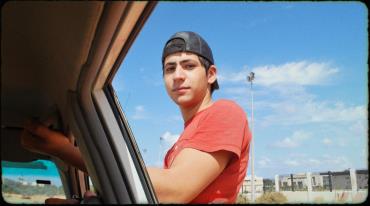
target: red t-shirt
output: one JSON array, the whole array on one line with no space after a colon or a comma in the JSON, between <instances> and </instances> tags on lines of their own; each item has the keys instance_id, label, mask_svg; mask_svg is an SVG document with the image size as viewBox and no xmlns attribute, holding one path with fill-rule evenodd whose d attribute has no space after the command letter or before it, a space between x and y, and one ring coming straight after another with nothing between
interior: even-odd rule
<instances>
[{"instance_id":1,"label":"red t-shirt","mask_svg":"<svg viewBox=\"0 0 370 206\"><path fill-rule=\"evenodd\" d=\"M183 148L191 148L206 152L213 152L223 150L229 151L235 154L230 161L221 174L196 197L190 203L235 203L237 195L245 177L247 168L249 153L249 145L251 138L251 134L249 130L246 113L235 102L227 100L218 100L211 106L199 112L191 119L185 123L185 129L177 141L167 153L164 162L164 169L170 168L173 161Z\"/></svg>"}]
</instances>

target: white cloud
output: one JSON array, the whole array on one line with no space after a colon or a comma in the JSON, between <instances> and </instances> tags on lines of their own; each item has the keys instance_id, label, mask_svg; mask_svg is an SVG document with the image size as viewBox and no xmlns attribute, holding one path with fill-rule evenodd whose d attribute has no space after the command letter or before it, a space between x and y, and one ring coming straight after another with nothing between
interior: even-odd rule
<instances>
[{"instance_id":1,"label":"white cloud","mask_svg":"<svg viewBox=\"0 0 370 206\"><path fill-rule=\"evenodd\" d=\"M290 101L286 100L275 103L272 103L268 106L274 111L269 115L268 115L263 118L264 124L268 125L271 124L282 124L286 125L295 124L314 123L333 122L349 122L361 120L365 119L367 110L364 105L354 106L347 106L339 102L334 103L324 102L318 102L311 100L304 101L303 100L293 101L295 100Z\"/></svg>"},{"instance_id":2,"label":"white cloud","mask_svg":"<svg viewBox=\"0 0 370 206\"><path fill-rule=\"evenodd\" d=\"M354 168L354 165L349 160L346 156L331 155L325 154L320 157L316 158L309 157L311 158L292 158L282 161L284 165L285 165L289 167L299 167L300 172L320 172L329 170L334 171L339 171L350 168Z\"/></svg>"},{"instance_id":3,"label":"white cloud","mask_svg":"<svg viewBox=\"0 0 370 206\"><path fill-rule=\"evenodd\" d=\"M259 117L261 126L268 126L272 124L284 125L288 125L312 123L330 123L361 121L365 122L367 115L367 108L363 105L346 105L341 102L319 101L314 94L308 93L305 87L308 85L323 84L329 81L331 77L340 70L330 67L329 63L320 63L304 61L300 61L274 66L263 66L249 69L249 71L253 70L256 74L255 84L265 85L264 86L272 85L274 86L261 89L257 88L254 92L254 96L255 104L254 108L258 113L258 110L266 112L267 115ZM240 72L224 74L221 75L221 80L226 83L238 83L238 86L233 86L227 85L223 91L239 103L248 108L250 107L250 89L246 83L246 77L248 74L248 69L245 66ZM356 125L352 125L350 129L354 131L361 131L357 133L361 134L368 129L362 122L358 122ZM288 145L290 140L286 139Z\"/></svg>"},{"instance_id":4,"label":"white cloud","mask_svg":"<svg viewBox=\"0 0 370 206\"><path fill-rule=\"evenodd\" d=\"M300 164L301 163L295 160L285 160L283 163L288 166L299 166Z\"/></svg>"},{"instance_id":5,"label":"white cloud","mask_svg":"<svg viewBox=\"0 0 370 206\"><path fill-rule=\"evenodd\" d=\"M302 61L298 62L294 62L276 66L274 65L258 67L253 69L256 77L255 83L265 86L269 86L279 84L312 85L318 85L323 84L334 74L338 72L338 69L329 67L331 66L327 63L310 63L306 61Z\"/></svg>"},{"instance_id":6,"label":"white cloud","mask_svg":"<svg viewBox=\"0 0 370 206\"><path fill-rule=\"evenodd\" d=\"M337 140L338 147L339 146L344 147L348 146L347 139L343 138L341 138Z\"/></svg>"},{"instance_id":7,"label":"white cloud","mask_svg":"<svg viewBox=\"0 0 370 206\"><path fill-rule=\"evenodd\" d=\"M180 135L176 134L171 134L171 132L167 131L162 135L161 136L161 140L163 140L165 144L165 146L170 146L170 147L176 142Z\"/></svg>"},{"instance_id":8,"label":"white cloud","mask_svg":"<svg viewBox=\"0 0 370 206\"><path fill-rule=\"evenodd\" d=\"M322 162L319 160L313 158L309 158L308 160L308 164L310 165L317 166L321 165Z\"/></svg>"},{"instance_id":9,"label":"white cloud","mask_svg":"<svg viewBox=\"0 0 370 206\"><path fill-rule=\"evenodd\" d=\"M337 169L337 168L340 169L352 168L353 166L353 164L349 161L347 157L343 156L333 155L324 155L322 160L323 164L330 168Z\"/></svg>"},{"instance_id":10,"label":"white cloud","mask_svg":"<svg viewBox=\"0 0 370 206\"><path fill-rule=\"evenodd\" d=\"M301 145L302 141L303 141L310 138L310 134L303 131L295 131L292 135L292 136L284 138L283 140L276 142L274 146L282 148L295 148Z\"/></svg>"},{"instance_id":11,"label":"white cloud","mask_svg":"<svg viewBox=\"0 0 370 206\"><path fill-rule=\"evenodd\" d=\"M270 167L272 162L271 159L270 159L266 157L261 157L259 161L258 162L259 167L263 168Z\"/></svg>"},{"instance_id":12,"label":"white cloud","mask_svg":"<svg viewBox=\"0 0 370 206\"><path fill-rule=\"evenodd\" d=\"M183 121L183 118L179 115L173 115L169 117L169 121L172 121L170 122L175 121Z\"/></svg>"},{"instance_id":13,"label":"white cloud","mask_svg":"<svg viewBox=\"0 0 370 206\"><path fill-rule=\"evenodd\" d=\"M222 90L222 91L228 94L234 95L232 94L241 95L249 95L250 93L249 89L246 87L229 87Z\"/></svg>"},{"instance_id":14,"label":"white cloud","mask_svg":"<svg viewBox=\"0 0 370 206\"><path fill-rule=\"evenodd\" d=\"M171 132L167 131L161 135L160 138L159 156L159 161L157 161L156 165L161 165L161 161L163 161L165 156L167 152L173 145L176 142L180 135L176 134L171 134Z\"/></svg>"},{"instance_id":15,"label":"white cloud","mask_svg":"<svg viewBox=\"0 0 370 206\"><path fill-rule=\"evenodd\" d=\"M335 171L339 171L350 168L353 168L354 166L349 160L346 156L343 156L333 155L324 154L317 158L310 157L308 158L290 158L286 160L282 161L284 165L291 167L299 167L302 171L300 172L312 172L316 171L317 172L329 170Z\"/></svg>"},{"instance_id":16,"label":"white cloud","mask_svg":"<svg viewBox=\"0 0 370 206\"><path fill-rule=\"evenodd\" d=\"M331 145L332 144L332 140L328 138L324 138L322 141L323 144L327 145Z\"/></svg>"},{"instance_id":17,"label":"white cloud","mask_svg":"<svg viewBox=\"0 0 370 206\"><path fill-rule=\"evenodd\" d=\"M220 84L223 83L238 83L242 82L243 83L247 82L247 75L249 74L248 70L246 66L244 66L241 70L240 72L228 72L227 69L224 69L220 71L221 72L217 74L217 79Z\"/></svg>"},{"instance_id":18,"label":"white cloud","mask_svg":"<svg viewBox=\"0 0 370 206\"><path fill-rule=\"evenodd\" d=\"M255 74L255 79L254 83L257 85L267 86L278 85L319 85L327 83L331 76L332 76L340 71L336 68L334 68L328 63L314 62L302 61L297 62L291 62L280 65L266 65L248 69L245 65L240 72L226 74L222 73L218 75L219 82L232 83L238 83L247 81L247 77L250 71L253 71Z\"/></svg>"},{"instance_id":19,"label":"white cloud","mask_svg":"<svg viewBox=\"0 0 370 206\"><path fill-rule=\"evenodd\" d=\"M139 105L135 107L135 111L132 117L132 118L136 120L147 119L148 117L145 110L144 106L140 105Z\"/></svg>"},{"instance_id":20,"label":"white cloud","mask_svg":"<svg viewBox=\"0 0 370 206\"><path fill-rule=\"evenodd\" d=\"M368 128L367 121L366 117L368 116L368 111L364 108L365 112L364 110L365 114L363 115L363 119L361 119L357 121L353 124L349 128L352 133L353 131L354 136L358 136L361 137L365 134L368 134Z\"/></svg>"}]
</instances>

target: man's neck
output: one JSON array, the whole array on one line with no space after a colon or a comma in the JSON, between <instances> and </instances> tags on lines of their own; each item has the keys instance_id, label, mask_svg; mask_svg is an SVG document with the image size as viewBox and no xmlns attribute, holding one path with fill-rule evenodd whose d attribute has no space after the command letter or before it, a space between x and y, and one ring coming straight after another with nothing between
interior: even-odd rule
<instances>
[{"instance_id":1,"label":"man's neck","mask_svg":"<svg viewBox=\"0 0 370 206\"><path fill-rule=\"evenodd\" d=\"M207 108L213 104L212 98L209 96L205 98L200 102L196 105L191 107L185 107L187 108L181 107L180 108L184 122L186 122L192 118L195 114Z\"/></svg>"}]
</instances>

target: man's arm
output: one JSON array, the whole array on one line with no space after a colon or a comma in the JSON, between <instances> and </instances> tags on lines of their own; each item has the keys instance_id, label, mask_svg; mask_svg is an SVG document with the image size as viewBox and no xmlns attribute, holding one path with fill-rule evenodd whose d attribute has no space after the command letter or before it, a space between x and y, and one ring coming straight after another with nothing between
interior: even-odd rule
<instances>
[{"instance_id":1,"label":"man's arm","mask_svg":"<svg viewBox=\"0 0 370 206\"><path fill-rule=\"evenodd\" d=\"M57 157L62 160L71 165L87 173L87 170L80 152L79 149L69 142L68 138L62 134L58 132L51 130L45 126L37 122L29 121L24 124L25 129L22 133L21 138L21 142L22 146L31 151L53 156Z\"/></svg>"},{"instance_id":2,"label":"man's arm","mask_svg":"<svg viewBox=\"0 0 370 206\"><path fill-rule=\"evenodd\" d=\"M232 153L223 150L211 153L208 153L189 148L184 148L178 155L173 162L170 169L148 168L149 175L160 203L164 203L168 202L175 203L187 203L191 201L213 181L223 170L231 158ZM32 151L49 155L55 156L87 173L87 171L80 152L78 148L74 147L64 135L58 132L53 131L38 123L33 122L29 122L25 125L25 129L21 137L21 142L24 147Z\"/></svg>"},{"instance_id":3,"label":"man's arm","mask_svg":"<svg viewBox=\"0 0 370 206\"><path fill-rule=\"evenodd\" d=\"M169 169L147 168L151 180L160 203L187 203L191 201L209 185L215 178L219 176L228 163L232 156L232 153L224 150L209 153L190 148L184 148L175 159Z\"/></svg>"}]
</instances>

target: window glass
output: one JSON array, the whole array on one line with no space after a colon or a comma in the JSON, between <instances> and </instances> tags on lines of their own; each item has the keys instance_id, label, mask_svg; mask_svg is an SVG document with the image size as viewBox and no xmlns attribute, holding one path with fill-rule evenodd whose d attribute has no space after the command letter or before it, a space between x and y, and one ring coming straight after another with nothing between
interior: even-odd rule
<instances>
[{"instance_id":1,"label":"window glass","mask_svg":"<svg viewBox=\"0 0 370 206\"><path fill-rule=\"evenodd\" d=\"M164 45L171 35L179 31L193 31L199 33L210 44L217 69L217 77L220 88L213 93L213 100L226 99L232 100L239 104L247 114L250 128L253 133L254 143L246 176L252 175L251 160L254 160L254 175L262 178L274 179L275 175L293 174L311 172L342 171L349 168L368 170L367 123L368 116L367 65L367 7L357 3L341 3L247 2L159 2L127 54L113 80L113 85L123 110L135 137L146 165L162 166L164 157L167 151L177 139L183 130L183 120L180 110L167 94L163 80L161 58ZM255 74L253 85L246 80L251 71ZM326 189L329 180L323 179ZM293 186L288 183L283 183L284 187Z\"/></svg>"},{"instance_id":2,"label":"window glass","mask_svg":"<svg viewBox=\"0 0 370 206\"><path fill-rule=\"evenodd\" d=\"M59 173L56 166L52 161L44 160L38 160L36 161L23 163L4 161L1 162L2 170L2 195L4 200L9 203L27 203L43 204L47 198L53 197L58 198L66 198L61 181Z\"/></svg>"},{"instance_id":3,"label":"window glass","mask_svg":"<svg viewBox=\"0 0 370 206\"><path fill-rule=\"evenodd\" d=\"M89 175L88 177L89 191L96 192L94 185L93 186L91 178Z\"/></svg>"}]
</instances>

